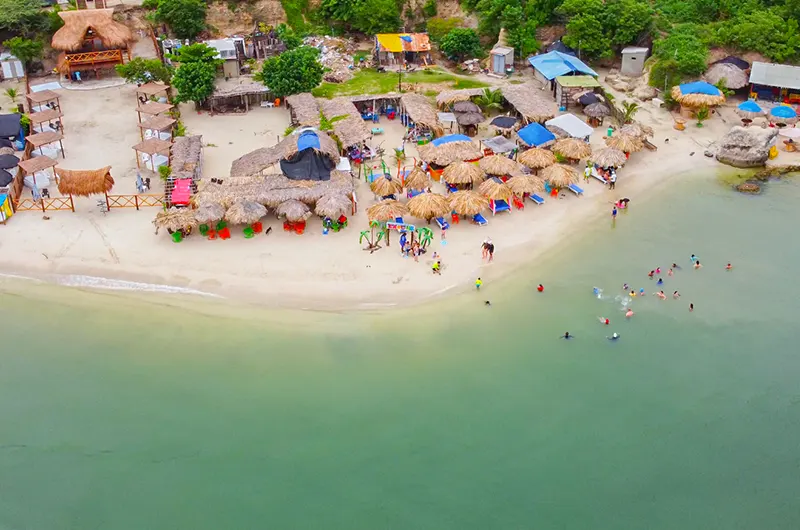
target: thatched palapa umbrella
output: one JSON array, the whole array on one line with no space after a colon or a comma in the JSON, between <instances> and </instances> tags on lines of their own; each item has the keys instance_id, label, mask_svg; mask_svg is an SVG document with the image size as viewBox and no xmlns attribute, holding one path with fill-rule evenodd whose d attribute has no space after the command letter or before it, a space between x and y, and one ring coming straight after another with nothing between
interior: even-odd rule
<instances>
[{"instance_id":1,"label":"thatched palapa umbrella","mask_svg":"<svg viewBox=\"0 0 800 530\"><path fill-rule=\"evenodd\" d=\"M337 219L344 214L345 216L352 211L352 204L350 199L344 195L340 194L329 194L323 196L316 202L315 213L321 217L327 217L333 219Z\"/></svg>"},{"instance_id":2,"label":"thatched palapa umbrella","mask_svg":"<svg viewBox=\"0 0 800 530\"><path fill-rule=\"evenodd\" d=\"M392 221L409 213L407 206L395 200L384 200L366 209L369 221L377 221L381 222Z\"/></svg>"},{"instance_id":3,"label":"thatched palapa umbrella","mask_svg":"<svg viewBox=\"0 0 800 530\"><path fill-rule=\"evenodd\" d=\"M479 168L483 170L486 174L491 175L503 176L505 175L512 176L522 174L522 168L520 164L504 156L496 155L493 155L483 158L478 162Z\"/></svg>"},{"instance_id":4,"label":"thatched palapa umbrella","mask_svg":"<svg viewBox=\"0 0 800 530\"><path fill-rule=\"evenodd\" d=\"M648 126L642 124L638 122L634 122L622 126L619 131L622 134L626 134L637 138L641 140L654 136L654 132L652 128Z\"/></svg>"},{"instance_id":5,"label":"thatched palapa umbrella","mask_svg":"<svg viewBox=\"0 0 800 530\"><path fill-rule=\"evenodd\" d=\"M626 134L620 134L606 139L608 146L622 151L626 153L638 152L643 149L643 143L639 138Z\"/></svg>"},{"instance_id":6,"label":"thatched palapa umbrella","mask_svg":"<svg viewBox=\"0 0 800 530\"><path fill-rule=\"evenodd\" d=\"M592 162L599 167L608 168L612 167L617 168L623 166L627 160L624 152L618 149L607 147L594 152L591 157Z\"/></svg>"},{"instance_id":7,"label":"thatched palapa umbrella","mask_svg":"<svg viewBox=\"0 0 800 530\"><path fill-rule=\"evenodd\" d=\"M225 214L225 209L220 203L209 203L200 206L195 212L195 217L198 223L204 224L217 222L223 219Z\"/></svg>"},{"instance_id":8,"label":"thatched palapa umbrella","mask_svg":"<svg viewBox=\"0 0 800 530\"><path fill-rule=\"evenodd\" d=\"M171 232L184 229L188 229L197 224L193 210L186 208L180 208L172 207L165 211L160 211L152 222L156 227L156 235L159 229L164 228Z\"/></svg>"},{"instance_id":9,"label":"thatched palapa umbrella","mask_svg":"<svg viewBox=\"0 0 800 530\"><path fill-rule=\"evenodd\" d=\"M466 100L464 101L459 101L453 104L453 112L458 113L481 113L481 109L478 105L471 101Z\"/></svg>"},{"instance_id":10,"label":"thatched palapa umbrella","mask_svg":"<svg viewBox=\"0 0 800 530\"><path fill-rule=\"evenodd\" d=\"M293 223L306 221L311 215L310 208L304 203L295 199L291 199L280 204L276 209L276 213L278 217L285 216L286 220Z\"/></svg>"},{"instance_id":11,"label":"thatched palapa umbrella","mask_svg":"<svg viewBox=\"0 0 800 530\"><path fill-rule=\"evenodd\" d=\"M530 175L522 175L513 177L506 182L506 186L516 195L521 196L528 194L541 193L544 189L544 184L542 179L538 177Z\"/></svg>"},{"instance_id":12,"label":"thatched palapa umbrella","mask_svg":"<svg viewBox=\"0 0 800 530\"><path fill-rule=\"evenodd\" d=\"M508 201L513 194L511 189L497 177L492 177L481 183L478 189L479 192L491 200L499 200Z\"/></svg>"},{"instance_id":13,"label":"thatched palapa umbrella","mask_svg":"<svg viewBox=\"0 0 800 530\"><path fill-rule=\"evenodd\" d=\"M389 177L383 176L376 179L371 183L370 187L373 192L380 197L384 197L397 194L402 190L402 185L399 180Z\"/></svg>"},{"instance_id":14,"label":"thatched palapa umbrella","mask_svg":"<svg viewBox=\"0 0 800 530\"><path fill-rule=\"evenodd\" d=\"M480 113L464 113L458 115L456 119L457 123L462 126L474 126L479 124L484 121L484 116Z\"/></svg>"},{"instance_id":15,"label":"thatched palapa umbrella","mask_svg":"<svg viewBox=\"0 0 800 530\"><path fill-rule=\"evenodd\" d=\"M488 208L488 199L479 193L471 190L466 190L453 193L450 197L450 208L459 215L472 216Z\"/></svg>"},{"instance_id":16,"label":"thatched palapa umbrella","mask_svg":"<svg viewBox=\"0 0 800 530\"><path fill-rule=\"evenodd\" d=\"M696 109L704 106L709 107L723 104L725 101L725 97L719 89L713 85L703 81L683 84L673 87L671 94L673 98L683 106Z\"/></svg>"},{"instance_id":17,"label":"thatched palapa umbrella","mask_svg":"<svg viewBox=\"0 0 800 530\"><path fill-rule=\"evenodd\" d=\"M406 189L423 190L428 188L430 180L429 174L416 165L405 178L404 184Z\"/></svg>"},{"instance_id":18,"label":"thatched palapa umbrella","mask_svg":"<svg viewBox=\"0 0 800 530\"><path fill-rule=\"evenodd\" d=\"M425 219L428 223L433 218L444 216L451 211L450 202L445 196L435 193L421 193L409 200L407 204L408 209L413 216L421 219Z\"/></svg>"},{"instance_id":19,"label":"thatched palapa umbrella","mask_svg":"<svg viewBox=\"0 0 800 530\"><path fill-rule=\"evenodd\" d=\"M450 184L466 184L475 185L481 183L485 178L485 174L478 166L472 163L464 162L456 162L447 166L442 173L442 177L444 181Z\"/></svg>"},{"instance_id":20,"label":"thatched palapa umbrella","mask_svg":"<svg viewBox=\"0 0 800 530\"><path fill-rule=\"evenodd\" d=\"M745 87L749 84L749 76L740 68L733 64L720 62L713 65L707 70L703 76L705 80L716 86L720 81L725 80L724 84L725 88L734 90Z\"/></svg>"},{"instance_id":21,"label":"thatched palapa umbrella","mask_svg":"<svg viewBox=\"0 0 800 530\"><path fill-rule=\"evenodd\" d=\"M587 116L594 118L600 118L605 117L611 115L611 110L606 104L599 102L593 103L587 106L583 109L583 113Z\"/></svg>"},{"instance_id":22,"label":"thatched palapa umbrella","mask_svg":"<svg viewBox=\"0 0 800 530\"><path fill-rule=\"evenodd\" d=\"M438 146L431 142L427 144L419 146L417 149L420 156L423 161L441 166L446 166L455 162L463 161L476 160L481 158L483 154L479 149L476 144L470 141L453 141Z\"/></svg>"},{"instance_id":23,"label":"thatched palapa umbrella","mask_svg":"<svg viewBox=\"0 0 800 530\"><path fill-rule=\"evenodd\" d=\"M577 160L588 157L591 153L591 148L589 144L582 140L574 138L564 138L556 141L552 148L552 151L568 159Z\"/></svg>"},{"instance_id":24,"label":"thatched palapa umbrella","mask_svg":"<svg viewBox=\"0 0 800 530\"><path fill-rule=\"evenodd\" d=\"M532 169L541 169L547 167L556 163L556 157L551 151L540 148L531 148L521 153L518 157L518 162Z\"/></svg>"},{"instance_id":25,"label":"thatched palapa umbrella","mask_svg":"<svg viewBox=\"0 0 800 530\"><path fill-rule=\"evenodd\" d=\"M578 173L573 167L562 164L555 164L543 169L540 173L541 177L548 181L551 186L558 188L565 188L572 184L576 183L578 179Z\"/></svg>"},{"instance_id":26,"label":"thatched palapa umbrella","mask_svg":"<svg viewBox=\"0 0 800 530\"><path fill-rule=\"evenodd\" d=\"M237 200L227 210L225 214L225 219L232 223L249 225L255 223L265 216L267 212L266 207L256 202L247 200Z\"/></svg>"}]
</instances>

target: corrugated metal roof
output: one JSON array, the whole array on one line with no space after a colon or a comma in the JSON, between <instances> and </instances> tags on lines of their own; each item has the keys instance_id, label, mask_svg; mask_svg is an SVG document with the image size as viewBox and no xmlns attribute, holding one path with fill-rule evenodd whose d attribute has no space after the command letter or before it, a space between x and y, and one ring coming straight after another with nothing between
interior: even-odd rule
<instances>
[{"instance_id":1,"label":"corrugated metal roof","mask_svg":"<svg viewBox=\"0 0 800 530\"><path fill-rule=\"evenodd\" d=\"M385 51L395 53L404 51L415 52L420 52L431 51L429 36L425 33L404 33L402 34L377 34L376 38L381 48Z\"/></svg>"},{"instance_id":2,"label":"corrugated metal roof","mask_svg":"<svg viewBox=\"0 0 800 530\"><path fill-rule=\"evenodd\" d=\"M555 79L562 87L579 87L592 88L601 86L595 78L589 75L576 75L572 76L560 76Z\"/></svg>"},{"instance_id":3,"label":"corrugated metal roof","mask_svg":"<svg viewBox=\"0 0 800 530\"><path fill-rule=\"evenodd\" d=\"M751 83L768 86L793 89L800 89L800 67L795 66L769 63L755 62L752 65L749 81Z\"/></svg>"}]
</instances>

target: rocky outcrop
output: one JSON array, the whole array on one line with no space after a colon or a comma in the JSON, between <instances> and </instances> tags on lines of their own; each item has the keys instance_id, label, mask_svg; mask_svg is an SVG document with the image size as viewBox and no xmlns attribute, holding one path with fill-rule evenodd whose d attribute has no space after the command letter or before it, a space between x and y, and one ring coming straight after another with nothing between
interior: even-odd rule
<instances>
[{"instance_id":1,"label":"rocky outcrop","mask_svg":"<svg viewBox=\"0 0 800 530\"><path fill-rule=\"evenodd\" d=\"M633 96L638 99L644 101L649 101L655 98L657 94L657 90L653 87L646 85L640 85L633 90Z\"/></svg>"},{"instance_id":2,"label":"rocky outcrop","mask_svg":"<svg viewBox=\"0 0 800 530\"><path fill-rule=\"evenodd\" d=\"M768 158L771 143L778 133L778 129L774 128L763 129L759 128L735 126L716 143L717 148L716 157L718 161L736 167L742 168L764 166Z\"/></svg>"},{"instance_id":3,"label":"rocky outcrop","mask_svg":"<svg viewBox=\"0 0 800 530\"><path fill-rule=\"evenodd\" d=\"M755 182L748 181L735 186L736 190L743 193L756 194L760 194L761 188L759 184Z\"/></svg>"}]
</instances>

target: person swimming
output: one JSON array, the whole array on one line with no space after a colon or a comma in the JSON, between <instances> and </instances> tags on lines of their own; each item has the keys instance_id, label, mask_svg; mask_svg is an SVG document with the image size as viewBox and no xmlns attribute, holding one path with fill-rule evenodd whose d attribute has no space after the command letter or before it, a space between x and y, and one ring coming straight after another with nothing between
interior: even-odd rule
<instances>
[{"instance_id":1,"label":"person swimming","mask_svg":"<svg viewBox=\"0 0 800 530\"><path fill-rule=\"evenodd\" d=\"M689 311L693 313L694 307L693 303L690 303L689 307Z\"/></svg>"},{"instance_id":2,"label":"person swimming","mask_svg":"<svg viewBox=\"0 0 800 530\"><path fill-rule=\"evenodd\" d=\"M629 285L626 283L624 283L622 288L624 291L628 291L629 289Z\"/></svg>"},{"instance_id":3,"label":"person swimming","mask_svg":"<svg viewBox=\"0 0 800 530\"><path fill-rule=\"evenodd\" d=\"M652 270L648 273L648 277L651 279L653 279L655 272L656 271Z\"/></svg>"},{"instance_id":4,"label":"person swimming","mask_svg":"<svg viewBox=\"0 0 800 530\"><path fill-rule=\"evenodd\" d=\"M666 296L663 291L659 291L658 293L654 293L654 295L658 296L661 300L665 300L666 298Z\"/></svg>"},{"instance_id":5,"label":"person swimming","mask_svg":"<svg viewBox=\"0 0 800 530\"><path fill-rule=\"evenodd\" d=\"M732 267L731 263L728 263L725 268L725 270L731 270L732 268Z\"/></svg>"},{"instance_id":6,"label":"person swimming","mask_svg":"<svg viewBox=\"0 0 800 530\"><path fill-rule=\"evenodd\" d=\"M635 290L631 290L630 292L630 296L632 297L636 297L636 293Z\"/></svg>"},{"instance_id":7,"label":"person swimming","mask_svg":"<svg viewBox=\"0 0 800 530\"><path fill-rule=\"evenodd\" d=\"M595 287L593 287L593 293L598 299L602 298L602 293L603 293L602 289Z\"/></svg>"},{"instance_id":8,"label":"person swimming","mask_svg":"<svg viewBox=\"0 0 800 530\"><path fill-rule=\"evenodd\" d=\"M695 262L698 261L698 257L694 254L692 254L690 258L691 262Z\"/></svg>"},{"instance_id":9,"label":"person swimming","mask_svg":"<svg viewBox=\"0 0 800 530\"><path fill-rule=\"evenodd\" d=\"M697 261L695 261L694 267L695 269L699 269L703 267L698 259Z\"/></svg>"},{"instance_id":10,"label":"person swimming","mask_svg":"<svg viewBox=\"0 0 800 530\"><path fill-rule=\"evenodd\" d=\"M610 324L610 319L603 317L598 317L598 321L599 320L601 324L608 325Z\"/></svg>"},{"instance_id":11,"label":"person swimming","mask_svg":"<svg viewBox=\"0 0 800 530\"><path fill-rule=\"evenodd\" d=\"M663 285L663 279L661 278L659 278L657 282L658 287L659 286Z\"/></svg>"},{"instance_id":12,"label":"person swimming","mask_svg":"<svg viewBox=\"0 0 800 530\"><path fill-rule=\"evenodd\" d=\"M672 265L672 269L676 270L680 270L681 268L677 263L673 263Z\"/></svg>"},{"instance_id":13,"label":"person swimming","mask_svg":"<svg viewBox=\"0 0 800 530\"><path fill-rule=\"evenodd\" d=\"M491 302L488 300L487 300L484 302L485 306L491 306Z\"/></svg>"},{"instance_id":14,"label":"person swimming","mask_svg":"<svg viewBox=\"0 0 800 530\"><path fill-rule=\"evenodd\" d=\"M645 292L644 288L641 288L639 291L639 296L645 296Z\"/></svg>"},{"instance_id":15,"label":"person swimming","mask_svg":"<svg viewBox=\"0 0 800 530\"><path fill-rule=\"evenodd\" d=\"M613 336L607 337L608 340L615 341L619 339L620 337L620 335L616 332L611 335Z\"/></svg>"},{"instance_id":16,"label":"person swimming","mask_svg":"<svg viewBox=\"0 0 800 530\"><path fill-rule=\"evenodd\" d=\"M656 274L661 274L661 268L659 267L657 267L655 271Z\"/></svg>"},{"instance_id":17,"label":"person swimming","mask_svg":"<svg viewBox=\"0 0 800 530\"><path fill-rule=\"evenodd\" d=\"M634 317L634 312L632 309L628 309L625 315L626 318L631 318L633 315Z\"/></svg>"},{"instance_id":18,"label":"person swimming","mask_svg":"<svg viewBox=\"0 0 800 530\"><path fill-rule=\"evenodd\" d=\"M542 284L539 284L537 288L537 291L541 293L542 292L544 291L544 288Z\"/></svg>"},{"instance_id":19,"label":"person swimming","mask_svg":"<svg viewBox=\"0 0 800 530\"><path fill-rule=\"evenodd\" d=\"M560 338L569 340L575 337L572 335L568 332L568 331Z\"/></svg>"},{"instance_id":20,"label":"person swimming","mask_svg":"<svg viewBox=\"0 0 800 530\"><path fill-rule=\"evenodd\" d=\"M674 299L679 299L680 297L680 295L678 291L676 291L678 290L674 291L672 296L673 296Z\"/></svg>"},{"instance_id":21,"label":"person swimming","mask_svg":"<svg viewBox=\"0 0 800 530\"><path fill-rule=\"evenodd\" d=\"M671 277L673 276L674 272L673 273L673 268L670 268L668 271L668 276Z\"/></svg>"}]
</instances>

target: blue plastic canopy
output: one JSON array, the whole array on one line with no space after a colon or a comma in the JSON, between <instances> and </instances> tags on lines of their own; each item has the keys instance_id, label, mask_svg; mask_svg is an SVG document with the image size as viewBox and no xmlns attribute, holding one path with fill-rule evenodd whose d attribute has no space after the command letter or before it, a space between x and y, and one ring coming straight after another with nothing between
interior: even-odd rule
<instances>
[{"instance_id":1,"label":"blue plastic canopy","mask_svg":"<svg viewBox=\"0 0 800 530\"><path fill-rule=\"evenodd\" d=\"M517 134L524 143L529 146L538 146L555 140L556 138L554 134L538 123L534 122L519 130Z\"/></svg>"},{"instance_id":2,"label":"blue plastic canopy","mask_svg":"<svg viewBox=\"0 0 800 530\"><path fill-rule=\"evenodd\" d=\"M758 113L762 113L763 109L754 101L750 101L748 100L738 105L738 109L744 112Z\"/></svg>"},{"instance_id":3,"label":"blue plastic canopy","mask_svg":"<svg viewBox=\"0 0 800 530\"><path fill-rule=\"evenodd\" d=\"M690 94L702 94L714 96L719 96L723 94L716 86L704 81L698 81L690 83L682 84L679 87L681 94L685 95Z\"/></svg>"},{"instance_id":4,"label":"blue plastic canopy","mask_svg":"<svg viewBox=\"0 0 800 530\"><path fill-rule=\"evenodd\" d=\"M546 79L551 80L561 75L576 74L583 74L597 77L598 74L582 61L573 55L554 50L547 53L534 56L528 59L529 63L543 75Z\"/></svg>"},{"instance_id":5,"label":"blue plastic canopy","mask_svg":"<svg viewBox=\"0 0 800 530\"><path fill-rule=\"evenodd\" d=\"M297 144L297 151L299 152L309 148L320 149L320 143L318 135L313 131L306 131L301 133L298 139Z\"/></svg>"},{"instance_id":6,"label":"blue plastic canopy","mask_svg":"<svg viewBox=\"0 0 800 530\"><path fill-rule=\"evenodd\" d=\"M471 141L471 139L465 135L461 134L451 134L432 140L432 144L437 147L443 145L447 143L459 141Z\"/></svg>"},{"instance_id":7,"label":"blue plastic canopy","mask_svg":"<svg viewBox=\"0 0 800 530\"><path fill-rule=\"evenodd\" d=\"M412 36L404 35L399 37L401 38L400 39L404 41L409 43L413 42Z\"/></svg>"},{"instance_id":8,"label":"blue plastic canopy","mask_svg":"<svg viewBox=\"0 0 800 530\"><path fill-rule=\"evenodd\" d=\"M781 105L773 108L770 112L770 115L780 118L786 118L790 119L793 118L797 118L797 114L795 110L788 106Z\"/></svg>"}]
</instances>

